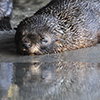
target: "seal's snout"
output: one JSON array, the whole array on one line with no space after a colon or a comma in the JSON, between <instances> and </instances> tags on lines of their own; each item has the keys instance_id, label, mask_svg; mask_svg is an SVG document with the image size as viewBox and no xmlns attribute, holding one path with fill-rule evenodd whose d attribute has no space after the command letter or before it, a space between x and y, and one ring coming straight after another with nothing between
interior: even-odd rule
<instances>
[{"instance_id":1,"label":"seal's snout","mask_svg":"<svg viewBox=\"0 0 100 100\"><path fill-rule=\"evenodd\" d=\"M31 43L32 42L28 40L30 39L24 39L21 45L20 46L21 50L19 51L23 54L28 54L31 47L32 47Z\"/></svg>"},{"instance_id":2,"label":"seal's snout","mask_svg":"<svg viewBox=\"0 0 100 100\"><path fill-rule=\"evenodd\" d=\"M23 48L28 49L31 47L31 41L30 41L27 39L26 38L23 42Z\"/></svg>"},{"instance_id":3,"label":"seal's snout","mask_svg":"<svg viewBox=\"0 0 100 100\"><path fill-rule=\"evenodd\" d=\"M29 42L25 43L24 42L23 46L26 50L27 49L31 47L31 43Z\"/></svg>"}]
</instances>

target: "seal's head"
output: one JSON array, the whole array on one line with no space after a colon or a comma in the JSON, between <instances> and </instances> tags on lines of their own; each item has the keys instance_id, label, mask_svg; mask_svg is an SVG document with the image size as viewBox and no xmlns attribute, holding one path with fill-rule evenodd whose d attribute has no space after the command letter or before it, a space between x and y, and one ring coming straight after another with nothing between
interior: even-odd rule
<instances>
[{"instance_id":1,"label":"seal's head","mask_svg":"<svg viewBox=\"0 0 100 100\"><path fill-rule=\"evenodd\" d=\"M23 21L19 24L17 29L16 30L15 40L17 48L17 51L23 54L31 55L38 54L46 54L51 53L55 51L55 46L56 48L55 44L54 33L51 32L50 30L51 30L49 26L47 25L47 21L45 25L45 21L43 21L43 18L37 17L33 17L35 18L28 18ZM40 20L41 18L42 20Z\"/></svg>"},{"instance_id":2,"label":"seal's head","mask_svg":"<svg viewBox=\"0 0 100 100\"><path fill-rule=\"evenodd\" d=\"M25 54L30 54L28 55L33 54L41 54L48 53L52 52L53 47L54 43L53 44L52 38L53 38L51 34L49 34L46 32L42 33L44 34L42 35L38 33L37 35L37 32L31 32L33 33L26 31L28 32L24 31L22 34L22 36L18 39L20 40L16 41L17 47L17 49L20 53Z\"/></svg>"}]
</instances>

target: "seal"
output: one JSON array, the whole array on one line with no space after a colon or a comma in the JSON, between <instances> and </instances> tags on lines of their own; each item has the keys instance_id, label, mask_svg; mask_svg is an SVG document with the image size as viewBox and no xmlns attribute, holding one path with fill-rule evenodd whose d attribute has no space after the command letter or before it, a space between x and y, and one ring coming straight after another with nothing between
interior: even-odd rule
<instances>
[{"instance_id":1,"label":"seal","mask_svg":"<svg viewBox=\"0 0 100 100\"><path fill-rule=\"evenodd\" d=\"M13 2L12 0L0 0L0 31L8 30L6 31L8 31L12 29L11 26L10 22L12 10Z\"/></svg>"},{"instance_id":2,"label":"seal","mask_svg":"<svg viewBox=\"0 0 100 100\"><path fill-rule=\"evenodd\" d=\"M21 21L16 30L15 38L16 48L17 46L17 51L21 53L22 54L32 55L37 54L43 54L58 53L63 51L72 50L89 47L96 45L99 41L100 35L100 1L96 0L52 0L47 5L37 11L33 16L25 18L23 21Z\"/></svg>"}]
</instances>

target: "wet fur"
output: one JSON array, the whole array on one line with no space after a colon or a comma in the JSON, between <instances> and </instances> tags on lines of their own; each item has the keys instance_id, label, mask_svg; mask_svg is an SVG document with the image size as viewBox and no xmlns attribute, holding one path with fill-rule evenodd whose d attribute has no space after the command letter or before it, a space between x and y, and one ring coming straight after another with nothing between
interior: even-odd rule
<instances>
[{"instance_id":1,"label":"wet fur","mask_svg":"<svg viewBox=\"0 0 100 100\"><path fill-rule=\"evenodd\" d=\"M19 53L23 46L22 45L24 44L23 39L25 37L27 38L25 39L30 39L31 43L35 46L40 45L40 47L38 48L40 52L36 51L32 52L27 51L27 54L35 53L36 54L55 53L56 53L68 50L72 50L76 49L89 47L97 44L99 39L100 33L100 1L96 0L56 0L52 0L51 2L44 7L37 11L34 15L23 20L18 26L17 31L15 36L15 40L18 52L19 50ZM41 47L40 43L42 38L43 39L45 36L46 35L51 38L50 44L49 44L44 48L46 49L39 48ZM29 36L30 34L33 38L26 37Z\"/></svg>"}]
</instances>

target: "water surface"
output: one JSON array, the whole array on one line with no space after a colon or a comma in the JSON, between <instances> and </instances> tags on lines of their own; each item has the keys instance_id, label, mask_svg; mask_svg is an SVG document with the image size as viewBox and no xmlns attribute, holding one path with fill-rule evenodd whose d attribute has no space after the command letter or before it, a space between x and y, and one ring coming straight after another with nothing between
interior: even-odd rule
<instances>
[{"instance_id":1,"label":"water surface","mask_svg":"<svg viewBox=\"0 0 100 100\"><path fill-rule=\"evenodd\" d=\"M43 100L99 100L100 98L100 64L98 63L94 63L76 62L67 61L65 62L48 62L42 63L44 62L26 63L0 63L0 100Z\"/></svg>"}]
</instances>

